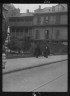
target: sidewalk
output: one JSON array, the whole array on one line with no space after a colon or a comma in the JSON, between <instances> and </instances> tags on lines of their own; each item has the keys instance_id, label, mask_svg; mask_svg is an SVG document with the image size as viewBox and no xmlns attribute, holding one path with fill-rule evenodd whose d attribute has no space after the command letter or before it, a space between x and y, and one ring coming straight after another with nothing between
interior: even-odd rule
<instances>
[{"instance_id":1,"label":"sidewalk","mask_svg":"<svg viewBox=\"0 0 70 96\"><path fill-rule=\"evenodd\" d=\"M3 68L3 72L2 70L3 74L4 74L13 72L21 70L30 68L40 66L46 65L51 63L51 64L56 62L59 61L57 62L68 59L68 56L66 55L57 55L55 56L50 56L47 58L43 57L43 56L36 58L37 57L23 58L11 59L7 59L7 62L4 70Z\"/></svg>"}]
</instances>

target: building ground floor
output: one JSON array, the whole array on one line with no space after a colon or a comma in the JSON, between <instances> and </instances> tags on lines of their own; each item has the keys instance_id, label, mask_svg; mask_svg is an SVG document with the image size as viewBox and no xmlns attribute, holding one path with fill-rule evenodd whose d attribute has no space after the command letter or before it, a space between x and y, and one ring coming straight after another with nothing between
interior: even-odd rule
<instances>
[{"instance_id":1,"label":"building ground floor","mask_svg":"<svg viewBox=\"0 0 70 96\"><path fill-rule=\"evenodd\" d=\"M14 36L20 38L29 37L34 40L67 40L68 38L68 30L67 26L63 26L61 27L62 26L58 27L60 26L53 27L55 26L51 27L46 26L45 28L45 26L43 27L38 26L40 27L36 26L38 27L33 26L35 27L16 27L12 26L14 27L10 27L10 32L11 36Z\"/></svg>"},{"instance_id":2,"label":"building ground floor","mask_svg":"<svg viewBox=\"0 0 70 96\"><path fill-rule=\"evenodd\" d=\"M68 35L67 27L37 27L33 28L33 32L32 30L33 33L32 34L34 39L43 40L49 39L50 40L67 40L67 33Z\"/></svg>"}]
</instances>

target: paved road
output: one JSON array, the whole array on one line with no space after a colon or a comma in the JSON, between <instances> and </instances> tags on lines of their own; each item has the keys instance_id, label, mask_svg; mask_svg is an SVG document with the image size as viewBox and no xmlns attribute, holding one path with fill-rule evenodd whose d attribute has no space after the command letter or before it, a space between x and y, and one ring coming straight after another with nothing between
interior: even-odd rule
<instances>
[{"instance_id":1,"label":"paved road","mask_svg":"<svg viewBox=\"0 0 70 96\"><path fill-rule=\"evenodd\" d=\"M34 92L32 91L39 92L66 92L67 90L67 63L68 65L67 61L67 60L65 61L56 63L49 65L41 66L37 68L38 67L30 69L17 72L13 73L11 73L3 75L3 91L13 91L11 92L15 91L18 92L16 91L21 92L31 92L29 91Z\"/></svg>"}]
</instances>

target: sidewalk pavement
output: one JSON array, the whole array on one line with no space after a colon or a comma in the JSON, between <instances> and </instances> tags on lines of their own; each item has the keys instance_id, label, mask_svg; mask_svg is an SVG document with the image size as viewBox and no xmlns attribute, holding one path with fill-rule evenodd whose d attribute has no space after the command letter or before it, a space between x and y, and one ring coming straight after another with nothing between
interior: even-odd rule
<instances>
[{"instance_id":1,"label":"sidewalk pavement","mask_svg":"<svg viewBox=\"0 0 70 96\"><path fill-rule=\"evenodd\" d=\"M5 69L3 69L2 73L5 74L18 71L30 68L41 66L51 64L58 62L63 61L68 59L68 56L66 55L57 55L55 56L48 56L48 58L46 58L42 56L37 58L36 57L32 57L28 58L30 57L26 58L22 58L12 59L7 59L7 62L5 66Z\"/></svg>"}]
</instances>

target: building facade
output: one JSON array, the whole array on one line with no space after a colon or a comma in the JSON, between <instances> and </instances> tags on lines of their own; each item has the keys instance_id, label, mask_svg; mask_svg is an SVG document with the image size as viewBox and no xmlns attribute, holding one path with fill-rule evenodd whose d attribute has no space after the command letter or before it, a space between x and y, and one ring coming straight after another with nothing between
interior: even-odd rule
<instances>
[{"instance_id":1,"label":"building facade","mask_svg":"<svg viewBox=\"0 0 70 96\"><path fill-rule=\"evenodd\" d=\"M68 30L67 26L68 22L67 17L68 19L67 14L67 8L66 10L67 6L65 6L58 4L60 5L55 6L54 10L50 8L47 9L46 7L43 13L43 9L41 12L41 7L39 7L38 11L36 10L35 14L34 12L33 26L34 24L33 29L34 39L42 39L42 40L46 39L49 40L47 39L52 40L67 40L67 35L68 31L67 28ZM40 9L40 13L39 11Z\"/></svg>"},{"instance_id":2,"label":"building facade","mask_svg":"<svg viewBox=\"0 0 70 96\"><path fill-rule=\"evenodd\" d=\"M20 39L23 39L25 37L31 37L32 30L33 18L33 14L32 14L28 12L29 13L24 14L26 13L20 13L20 16L16 16L10 17L9 18L10 32L12 36L14 36Z\"/></svg>"},{"instance_id":3,"label":"building facade","mask_svg":"<svg viewBox=\"0 0 70 96\"><path fill-rule=\"evenodd\" d=\"M68 28L67 27L68 23L67 10L67 5L65 4L59 4L57 5L52 7L41 9L41 6L39 6L39 8L34 11L34 13L29 12L29 10L27 10L27 13L20 13L20 15L9 17L9 23L11 35L16 37L22 39L25 37L29 37L33 40L50 40L63 41L67 41Z\"/></svg>"}]
</instances>

